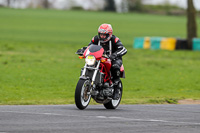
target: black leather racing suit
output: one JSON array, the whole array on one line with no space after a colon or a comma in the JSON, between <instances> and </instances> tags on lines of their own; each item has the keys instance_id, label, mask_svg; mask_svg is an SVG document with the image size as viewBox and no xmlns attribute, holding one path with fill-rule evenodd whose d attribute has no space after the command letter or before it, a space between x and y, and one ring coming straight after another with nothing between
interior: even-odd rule
<instances>
[{"instance_id":1,"label":"black leather racing suit","mask_svg":"<svg viewBox=\"0 0 200 133\"><path fill-rule=\"evenodd\" d=\"M109 47L109 43L111 43L111 47L112 51L111 49L112 54L110 55L115 55L116 58L113 61L112 59L112 63L111 72L113 77L113 81L118 80L119 80L120 76L120 68L122 64L122 56L126 54L127 52L127 50L123 45L119 38L114 35L113 34L111 38L108 42L104 43L100 43L100 41L98 35L97 35L95 36L94 36L88 46L92 44L99 45L101 45L104 49L104 50L108 56L110 56L109 53L110 48Z\"/></svg>"}]
</instances>

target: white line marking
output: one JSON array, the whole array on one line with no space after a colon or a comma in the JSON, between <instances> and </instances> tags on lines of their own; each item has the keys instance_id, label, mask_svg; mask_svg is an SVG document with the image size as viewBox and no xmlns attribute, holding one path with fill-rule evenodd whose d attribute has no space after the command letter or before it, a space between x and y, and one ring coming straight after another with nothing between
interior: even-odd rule
<instances>
[{"instance_id":1,"label":"white line marking","mask_svg":"<svg viewBox=\"0 0 200 133\"><path fill-rule=\"evenodd\" d=\"M95 116L98 118L108 118L105 116Z\"/></svg>"},{"instance_id":2,"label":"white line marking","mask_svg":"<svg viewBox=\"0 0 200 133\"><path fill-rule=\"evenodd\" d=\"M133 121L148 122L158 122L167 123L182 124L189 124L196 125L200 125L200 123L186 122L171 121L162 120L150 119L135 119L131 118L119 117L111 116L113 117L100 116L102 117L97 116L97 118L108 119L116 119L120 120Z\"/></svg>"},{"instance_id":3,"label":"white line marking","mask_svg":"<svg viewBox=\"0 0 200 133\"><path fill-rule=\"evenodd\" d=\"M63 114L51 113L39 113L27 112L11 111L0 111L0 112L9 113L16 113L25 114L40 115L45 115L58 116L73 117L85 117L90 118L90 117L94 118L103 119L117 119L123 121L131 121L146 122L158 122L167 123L182 124L189 124L196 125L200 125L200 123L187 122L171 121L164 120L150 119L141 119L127 118L123 117L109 116L111 117L105 116L92 116L80 115L82 116L78 115L67 115Z\"/></svg>"},{"instance_id":4,"label":"white line marking","mask_svg":"<svg viewBox=\"0 0 200 133\"><path fill-rule=\"evenodd\" d=\"M0 111L1 112L7 113L5 112L12 113L16 113L25 114L29 114L42 115L60 115L62 114L49 113L36 113L30 112L26 112L12 111Z\"/></svg>"}]
</instances>

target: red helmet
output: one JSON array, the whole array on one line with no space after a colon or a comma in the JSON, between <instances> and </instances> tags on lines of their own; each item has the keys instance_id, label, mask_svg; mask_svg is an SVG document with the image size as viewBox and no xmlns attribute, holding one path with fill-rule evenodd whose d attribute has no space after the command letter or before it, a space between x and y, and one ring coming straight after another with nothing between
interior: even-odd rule
<instances>
[{"instance_id":1,"label":"red helmet","mask_svg":"<svg viewBox=\"0 0 200 133\"><path fill-rule=\"evenodd\" d=\"M100 42L104 43L110 40L112 36L113 30L111 25L109 24L103 24L99 26L98 30L98 34L100 41ZM100 35L101 34L107 35L106 36L105 38L101 38Z\"/></svg>"}]
</instances>

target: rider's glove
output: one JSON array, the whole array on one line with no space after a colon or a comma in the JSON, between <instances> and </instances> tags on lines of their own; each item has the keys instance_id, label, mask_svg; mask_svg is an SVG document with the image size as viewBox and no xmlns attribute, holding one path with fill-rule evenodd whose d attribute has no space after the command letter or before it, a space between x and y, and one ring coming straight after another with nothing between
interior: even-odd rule
<instances>
[{"instance_id":1,"label":"rider's glove","mask_svg":"<svg viewBox=\"0 0 200 133\"><path fill-rule=\"evenodd\" d=\"M78 49L77 52L78 53L82 52L82 49Z\"/></svg>"},{"instance_id":2,"label":"rider's glove","mask_svg":"<svg viewBox=\"0 0 200 133\"><path fill-rule=\"evenodd\" d=\"M115 53L113 53L110 57L111 60L115 60L117 58L117 54Z\"/></svg>"},{"instance_id":3,"label":"rider's glove","mask_svg":"<svg viewBox=\"0 0 200 133\"><path fill-rule=\"evenodd\" d=\"M87 46L82 48L84 52L87 48Z\"/></svg>"},{"instance_id":4,"label":"rider's glove","mask_svg":"<svg viewBox=\"0 0 200 133\"><path fill-rule=\"evenodd\" d=\"M87 47L82 47L84 48L78 49L76 53L80 55L83 54Z\"/></svg>"}]
</instances>

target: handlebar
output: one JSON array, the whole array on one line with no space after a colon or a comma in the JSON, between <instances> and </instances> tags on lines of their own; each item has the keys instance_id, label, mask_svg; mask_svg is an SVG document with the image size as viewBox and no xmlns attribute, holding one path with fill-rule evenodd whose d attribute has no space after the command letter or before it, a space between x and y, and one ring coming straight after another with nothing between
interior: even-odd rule
<instances>
[{"instance_id":1,"label":"handlebar","mask_svg":"<svg viewBox=\"0 0 200 133\"><path fill-rule=\"evenodd\" d=\"M101 56L109 59L109 57L105 54L104 54Z\"/></svg>"}]
</instances>

